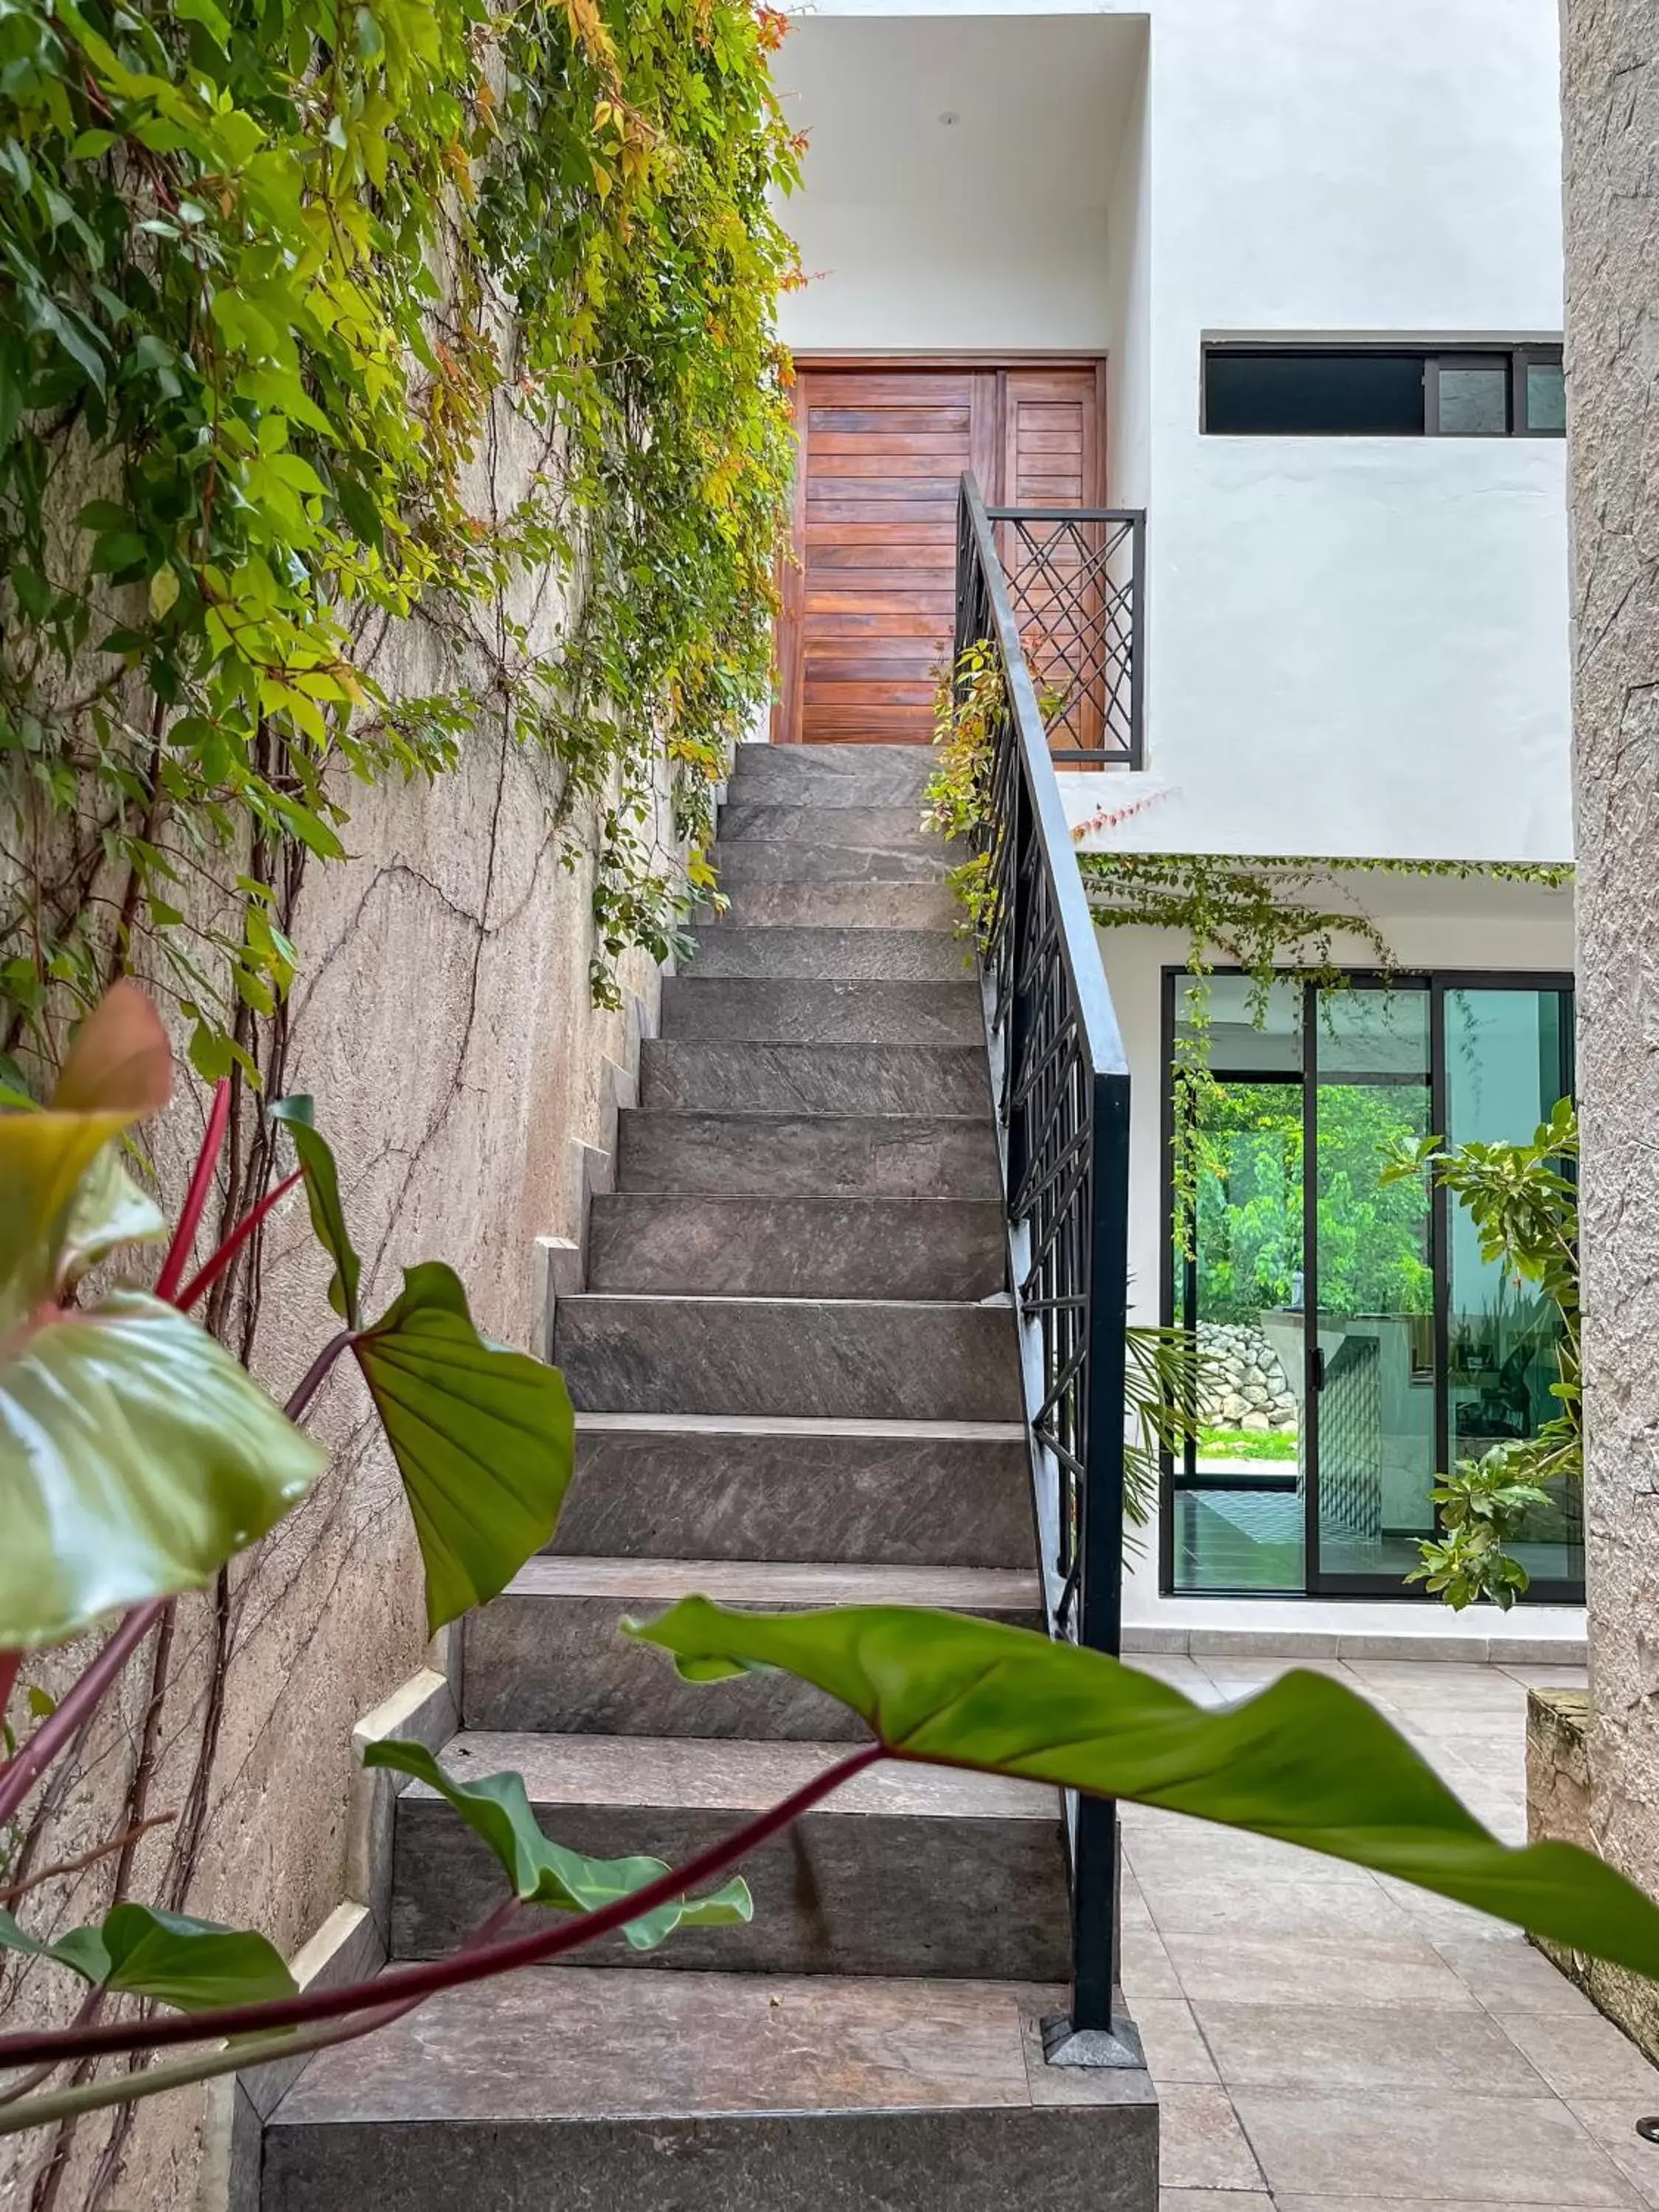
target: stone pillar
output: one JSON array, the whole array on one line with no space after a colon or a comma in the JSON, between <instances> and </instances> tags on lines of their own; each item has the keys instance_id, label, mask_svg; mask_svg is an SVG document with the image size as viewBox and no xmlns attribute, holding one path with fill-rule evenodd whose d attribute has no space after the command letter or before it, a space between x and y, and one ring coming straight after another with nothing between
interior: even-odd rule
<instances>
[{"instance_id":1,"label":"stone pillar","mask_svg":"<svg viewBox=\"0 0 1659 2212\"><path fill-rule=\"evenodd\" d=\"M1650 1889L1659 1888L1659 0L1563 0L1564 106L1573 591L1580 1080L1583 1136L1583 1226L1591 1699L1591 1822L1602 1852Z\"/></svg>"}]
</instances>

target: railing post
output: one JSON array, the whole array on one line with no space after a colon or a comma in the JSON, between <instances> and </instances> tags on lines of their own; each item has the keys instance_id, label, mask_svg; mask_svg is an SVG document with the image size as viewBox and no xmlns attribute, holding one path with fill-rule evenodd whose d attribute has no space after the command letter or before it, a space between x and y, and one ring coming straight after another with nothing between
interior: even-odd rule
<instances>
[{"instance_id":1,"label":"railing post","mask_svg":"<svg viewBox=\"0 0 1659 2212\"><path fill-rule=\"evenodd\" d=\"M1129 1085L1127 1074L1096 1073L1092 1079L1090 1171L1089 1356L1081 1511L1079 1644L1117 1656L1121 1644L1121 1565L1124 1536L1124 1405L1128 1242ZM1079 1796L1073 1834L1074 1986L1070 2022L1045 2026L1045 2045L1054 2063L1132 2065L1142 2063L1138 2039L1121 2018L1119 2004L1119 1839L1115 1806L1107 1800Z\"/></svg>"}]
</instances>

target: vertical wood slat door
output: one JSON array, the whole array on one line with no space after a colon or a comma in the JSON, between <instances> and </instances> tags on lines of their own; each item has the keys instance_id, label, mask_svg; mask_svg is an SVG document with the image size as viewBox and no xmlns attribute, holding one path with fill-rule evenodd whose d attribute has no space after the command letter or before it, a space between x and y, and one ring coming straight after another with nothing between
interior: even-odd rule
<instances>
[{"instance_id":1,"label":"vertical wood slat door","mask_svg":"<svg viewBox=\"0 0 1659 2212\"><path fill-rule=\"evenodd\" d=\"M1018 547L1004 526L1004 568L1017 582L1016 609L1029 665L1040 693L1063 701L1049 726L1054 750L1095 750L1101 744L1103 725L1100 625L1103 600L1097 567L1099 531L1038 523L1028 525L1025 544ZM1002 506L1042 509L1104 505L1101 398L1092 370L1010 370L1004 390Z\"/></svg>"},{"instance_id":2,"label":"vertical wood slat door","mask_svg":"<svg viewBox=\"0 0 1659 2212\"><path fill-rule=\"evenodd\" d=\"M1080 504L1097 498L1100 456L1098 385L1096 369L894 367L877 369L801 367L795 384L798 453L793 527L796 562L785 568L779 635L779 699L772 732L778 741L929 743L936 674L948 657L954 629L957 495L961 472L971 468L993 504L1005 503L1005 485L1042 504Z\"/></svg>"}]
</instances>

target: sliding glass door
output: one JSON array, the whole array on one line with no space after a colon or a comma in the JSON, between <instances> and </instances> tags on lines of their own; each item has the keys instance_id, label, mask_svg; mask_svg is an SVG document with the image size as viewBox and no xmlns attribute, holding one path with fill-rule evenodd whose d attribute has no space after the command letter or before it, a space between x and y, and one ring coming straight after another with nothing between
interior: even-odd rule
<instances>
[{"instance_id":1,"label":"sliding glass door","mask_svg":"<svg viewBox=\"0 0 1659 2212\"><path fill-rule=\"evenodd\" d=\"M1361 977L1332 989L1285 977L1260 1006L1247 977L1217 975L1195 1007L1187 975L1170 979L1170 1061L1202 1048L1214 1082L1170 1090L1170 1139L1191 1184L1191 1240L1173 1248L1169 1316L1197 1331L1208 1362L1200 1432L1170 1472L1162 1560L1164 1587L1176 1591L1405 1596L1421 1540L1437 1532L1432 1493L1439 1470L1535 1429L1553 1411L1554 1316L1481 1256L1467 1217L1424 1179L1383 1180L1389 1157L1433 1131L1452 1142L1524 1139L1572 1087L1571 988L1559 978ZM1571 1596L1583 1580L1582 1523L1576 1484L1530 1516L1519 1550L1538 1596ZM1175 1112L1188 1117L1177 1146Z\"/></svg>"}]
</instances>

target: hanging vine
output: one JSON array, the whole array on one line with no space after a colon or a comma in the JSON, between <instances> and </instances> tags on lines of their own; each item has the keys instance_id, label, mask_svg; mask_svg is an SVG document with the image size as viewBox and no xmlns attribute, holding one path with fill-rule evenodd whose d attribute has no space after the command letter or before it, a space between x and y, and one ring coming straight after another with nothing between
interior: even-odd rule
<instances>
[{"instance_id":1,"label":"hanging vine","mask_svg":"<svg viewBox=\"0 0 1659 2212\"><path fill-rule=\"evenodd\" d=\"M550 757L562 830L598 850L599 993L629 945L667 949L691 889L678 850L651 836L652 798L665 771L675 784L675 832L696 844L726 747L765 686L772 565L790 459L781 362L770 336L770 306L794 263L768 197L793 180L796 155L765 69L781 20L737 0L4 0L0 25L0 698L5 828L0 994L4 1054L57 1057L64 1025L117 973L143 964L190 1019L198 1072L259 1076L236 1012L272 1013L298 958L249 848L339 858L350 782L441 773L485 717ZM421 699L381 688L385 641L411 619L428 627L447 681ZM509 427L537 458L506 514L480 514L474 489L481 447ZM522 610L551 577L570 611L538 626Z\"/></svg>"}]
</instances>

